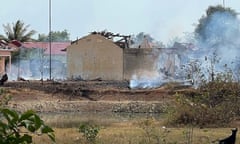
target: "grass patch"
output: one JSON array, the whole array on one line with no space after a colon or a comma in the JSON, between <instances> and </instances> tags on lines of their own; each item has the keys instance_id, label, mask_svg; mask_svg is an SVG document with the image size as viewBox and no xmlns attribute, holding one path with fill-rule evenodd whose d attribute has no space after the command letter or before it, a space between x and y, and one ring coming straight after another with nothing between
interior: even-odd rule
<instances>
[{"instance_id":1,"label":"grass patch","mask_svg":"<svg viewBox=\"0 0 240 144\"><path fill-rule=\"evenodd\" d=\"M165 124L164 119L144 118L146 117L138 118L126 119L122 118L120 119L104 117L82 117L77 120L75 119L76 126L68 127L53 127L57 144L85 144L87 143L82 133L79 132L79 127L81 122L85 122L89 121L100 126L100 130L96 138L96 144L111 144L115 143L120 144L142 144L147 142L149 144L155 144L159 142L167 144L183 144L189 142L191 138L191 143L196 144L211 143L215 143L217 144L217 140L227 137L231 134L231 128L207 128L189 127L185 126L181 127L167 127L163 124ZM42 137L34 136L34 142L41 143L50 144L47 137ZM61 123L61 119L59 117L53 120L58 121ZM239 137L238 135L236 143L239 143ZM164 142L160 141L164 139ZM79 122L77 125L77 121Z\"/></svg>"}]
</instances>

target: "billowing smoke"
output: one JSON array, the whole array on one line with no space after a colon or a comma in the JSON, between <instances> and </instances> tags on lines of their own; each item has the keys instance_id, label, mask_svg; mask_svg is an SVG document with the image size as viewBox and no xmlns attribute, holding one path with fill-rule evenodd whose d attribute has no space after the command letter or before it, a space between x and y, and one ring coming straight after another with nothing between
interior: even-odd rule
<instances>
[{"instance_id":1,"label":"billowing smoke","mask_svg":"<svg viewBox=\"0 0 240 144\"><path fill-rule=\"evenodd\" d=\"M194 43L194 48L189 47L185 45L185 50L181 49L181 45L176 46L178 47L173 46L173 48L179 49L179 51L171 53L173 57L169 57L169 54L166 53L167 57L160 53L159 57L156 62L157 65L154 72L142 73L142 75L136 74L133 75L130 81L130 88L154 88L159 87L165 83L170 82L180 82L183 84L191 84L192 81L195 87L199 86L202 80L206 81L210 81L217 77L218 74L225 73L230 73L231 78L236 81L240 79L240 63L239 59L240 49L240 23L238 18L232 14L226 11L222 11L213 13L209 18L203 22L203 25L199 31ZM169 65L172 68L168 68ZM170 69L173 68L173 71Z\"/></svg>"},{"instance_id":2,"label":"billowing smoke","mask_svg":"<svg viewBox=\"0 0 240 144\"><path fill-rule=\"evenodd\" d=\"M232 78L236 80L237 74L237 72L239 68L239 60L238 62L240 51L240 23L239 19L228 11L223 11L225 12L217 12L213 13L203 28L200 32L201 36L198 40L196 44L199 48L199 51L202 51L200 56L199 56L202 60L205 59L205 62L201 61L203 70L207 71L207 67L209 71L209 64L212 69L214 69L215 76L219 73L223 73L224 71L225 73L228 68L228 71L232 71L234 77Z\"/></svg>"}]
</instances>

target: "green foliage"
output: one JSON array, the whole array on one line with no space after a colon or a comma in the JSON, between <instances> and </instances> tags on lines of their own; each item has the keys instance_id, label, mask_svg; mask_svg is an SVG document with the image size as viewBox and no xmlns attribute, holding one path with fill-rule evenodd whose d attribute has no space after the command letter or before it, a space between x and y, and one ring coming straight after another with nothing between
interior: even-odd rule
<instances>
[{"instance_id":1,"label":"green foliage","mask_svg":"<svg viewBox=\"0 0 240 144\"><path fill-rule=\"evenodd\" d=\"M32 30L28 31L28 30L30 26L31 25L25 25L24 22L23 22L19 20L18 19L16 23L12 23L12 25L8 23L7 25L3 25L4 29L5 35L0 35L0 39L3 39L7 41L8 42L12 40L17 40L21 42L31 41L32 40L32 36L37 32L34 30Z\"/></svg>"},{"instance_id":2,"label":"green foliage","mask_svg":"<svg viewBox=\"0 0 240 144\"><path fill-rule=\"evenodd\" d=\"M4 30L5 34L6 35L0 35L0 39L2 39L8 42L11 42L13 40L17 40L21 42L33 41L33 40L32 36L37 32L34 30L28 30L30 26L31 25L25 25L23 21L17 20L17 22L16 23L12 23L12 25L9 23L5 25L3 25ZM14 51L12 54L12 60L14 63L17 59L20 53L19 51ZM9 61L8 58L7 61Z\"/></svg>"},{"instance_id":3,"label":"green foliage","mask_svg":"<svg viewBox=\"0 0 240 144\"><path fill-rule=\"evenodd\" d=\"M219 78L214 81L208 83L203 85L196 90L188 91L176 94L175 99L175 103L176 102L175 106L169 115L169 124L178 124L204 126L223 126L229 124L233 120L234 120L236 116L239 116L239 111L240 107L238 104L240 101L239 89L240 87L239 83L231 82L226 82Z\"/></svg>"},{"instance_id":4,"label":"green foliage","mask_svg":"<svg viewBox=\"0 0 240 144\"><path fill-rule=\"evenodd\" d=\"M51 35L53 43L54 42L69 42L70 40L70 35L68 31L66 30L62 30L64 31L51 31ZM50 34L49 36L49 34L47 35L43 34L39 34L38 37L38 41L42 41L45 42L49 41Z\"/></svg>"},{"instance_id":5,"label":"green foliage","mask_svg":"<svg viewBox=\"0 0 240 144\"><path fill-rule=\"evenodd\" d=\"M222 70L219 70L219 67L222 66L221 59L216 52L213 52L212 56L205 57L205 65L203 66L201 62L196 60L189 63L186 67L186 71L187 79L192 79L197 89L183 91L176 94L175 97L175 104L173 109L169 110L169 123L172 124L197 125L198 126L222 126L228 124L235 119L235 117L240 115L238 103L240 100L240 90L239 92L240 84L236 80L237 74L233 72L232 68L229 68L227 64L224 64Z\"/></svg>"},{"instance_id":6,"label":"green foliage","mask_svg":"<svg viewBox=\"0 0 240 144\"><path fill-rule=\"evenodd\" d=\"M0 128L0 143L5 144L29 144L33 142L31 134L35 133L40 135L45 134L50 138L52 142L55 142L55 138L53 129L46 125L44 123L36 113L30 110L22 114L20 114L13 110L7 109L1 109L0 111L1 115Z\"/></svg>"},{"instance_id":7,"label":"green foliage","mask_svg":"<svg viewBox=\"0 0 240 144\"><path fill-rule=\"evenodd\" d=\"M79 128L79 132L81 132L87 141L87 142L91 143L95 143L96 142L96 138L100 130L100 127L97 125L87 122L86 122L82 124L81 124Z\"/></svg>"}]
</instances>

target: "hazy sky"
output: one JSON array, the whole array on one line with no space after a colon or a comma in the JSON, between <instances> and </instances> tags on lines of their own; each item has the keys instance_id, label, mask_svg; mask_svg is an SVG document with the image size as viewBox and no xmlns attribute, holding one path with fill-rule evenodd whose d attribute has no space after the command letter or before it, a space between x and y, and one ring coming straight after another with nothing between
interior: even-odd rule
<instances>
[{"instance_id":1,"label":"hazy sky","mask_svg":"<svg viewBox=\"0 0 240 144\"><path fill-rule=\"evenodd\" d=\"M65 29L70 33L71 40L82 37L92 31L101 31L106 29L112 32L126 35L139 33L140 32L150 33L156 40L165 42L175 37L181 37L186 32L192 32L196 23L197 23L199 18L204 14L208 6L222 4L224 0L52 0L52 31L61 31ZM19 19L28 24L30 24L30 28L35 30L39 33L43 33L47 34L49 31L49 0L1 0L0 17L0 25L5 24L15 22ZM225 0L225 6L230 7L240 12L240 0ZM0 33L3 33L3 28L0 26Z\"/></svg>"}]
</instances>

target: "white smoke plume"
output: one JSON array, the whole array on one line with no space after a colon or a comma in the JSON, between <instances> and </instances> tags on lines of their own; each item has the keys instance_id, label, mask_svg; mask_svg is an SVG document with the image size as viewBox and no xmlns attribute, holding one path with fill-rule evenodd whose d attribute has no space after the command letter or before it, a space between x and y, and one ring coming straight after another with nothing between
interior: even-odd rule
<instances>
[{"instance_id":1,"label":"white smoke plume","mask_svg":"<svg viewBox=\"0 0 240 144\"><path fill-rule=\"evenodd\" d=\"M236 79L237 76L236 73L238 71L240 64L238 60L239 59L240 49L240 23L239 19L238 19L228 12L214 12L216 13L212 14L211 18L205 26L203 33L205 37L205 39L204 40L200 39L199 38L196 44L199 48L199 51L202 51L200 56L203 60L205 56L205 62L202 61L203 65L202 64L202 69L204 69L209 68L209 66L205 66L210 63L213 63L215 74L219 73L224 72L228 69L232 71L234 76L233 79Z\"/></svg>"},{"instance_id":2,"label":"white smoke plume","mask_svg":"<svg viewBox=\"0 0 240 144\"><path fill-rule=\"evenodd\" d=\"M169 81L166 76L156 71L146 71L144 70L139 73L134 75L133 75L131 80L130 81L130 87L133 88L142 88L147 89L152 88L156 88L168 82L169 82Z\"/></svg>"},{"instance_id":3,"label":"white smoke plume","mask_svg":"<svg viewBox=\"0 0 240 144\"><path fill-rule=\"evenodd\" d=\"M183 52L179 64L174 63L177 68L171 78L161 71L164 66L163 60L159 58L156 62L158 66L156 71L139 74L134 74L130 82L130 88L153 88L160 87L164 83L175 81L184 83L192 80L196 87L200 85L202 80L209 81L218 74L226 72L232 72L233 80L240 80L240 42L240 21L235 17L227 12L217 12L212 14L210 20L206 22L203 33L204 39L195 39L195 49L187 52Z\"/></svg>"}]
</instances>

